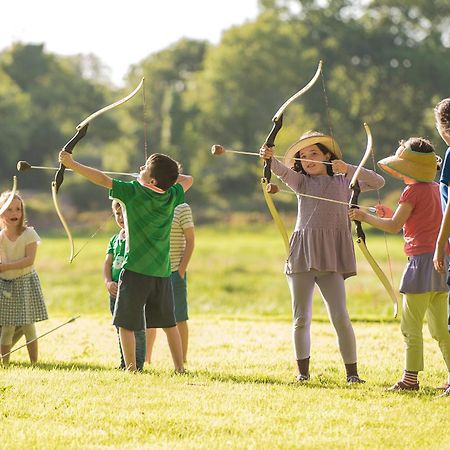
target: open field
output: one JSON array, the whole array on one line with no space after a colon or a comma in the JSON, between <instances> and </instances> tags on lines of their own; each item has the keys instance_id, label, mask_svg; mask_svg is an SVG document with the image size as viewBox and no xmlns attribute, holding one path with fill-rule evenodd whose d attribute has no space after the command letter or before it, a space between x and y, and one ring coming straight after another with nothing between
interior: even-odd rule
<instances>
[{"instance_id":1,"label":"open field","mask_svg":"<svg viewBox=\"0 0 450 450\"><path fill-rule=\"evenodd\" d=\"M383 389L397 380L402 370L402 341L398 322L391 319L391 306L380 284L358 254L360 275L348 281L349 310L355 321L361 374L367 381L366 385L349 386L345 383L344 370L337 351L334 334L319 299L315 302L311 367L312 379L306 386L293 383L294 368L290 339L290 311L288 290L282 273L282 246L274 230L267 229L226 229L198 228L197 246L189 277L191 313L191 338L187 376L174 376L164 333L158 333L153 363L141 374L133 375L116 370L118 354L115 330L111 327L107 299L101 277L101 268L107 237L95 238L71 265L65 262L68 250L66 240L45 238L39 251L37 267L47 299L51 319L38 325L38 332L42 333L81 313L81 318L44 338L40 344L40 363L32 369L28 364L25 348L13 354L11 367L0 369L0 448L181 448L185 449L260 448L330 448L375 449L379 448L448 449L449 398L437 398L434 388L444 381L445 369L436 345L425 330L425 371L421 376L421 389L416 393L388 393ZM388 241L396 286L405 260L401 251L401 240L397 237ZM368 236L368 245L378 261L384 257L383 237Z\"/></svg>"}]
</instances>

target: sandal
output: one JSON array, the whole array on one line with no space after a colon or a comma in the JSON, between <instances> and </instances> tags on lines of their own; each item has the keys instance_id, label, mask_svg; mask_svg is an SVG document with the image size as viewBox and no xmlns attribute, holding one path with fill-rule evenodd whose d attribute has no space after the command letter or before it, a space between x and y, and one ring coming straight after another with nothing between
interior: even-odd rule
<instances>
[{"instance_id":1,"label":"sandal","mask_svg":"<svg viewBox=\"0 0 450 450\"><path fill-rule=\"evenodd\" d=\"M388 388L385 389L388 391L415 391L419 390L419 383L412 384L408 384L400 380L392 386Z\"/></svg>"},{"instance_id":2,"label":"sandal","mask_svg":"<svg viewBox=\"0 0 450 450\"><path fill-rule=\"evenodd\" d=\"M300 383L308 381L310 379L310 375L298 374L296 377L296 381Z\"/></svg>"},{"instance_id":3,"label":"sandal","mask_svg":"<svg viewBox=\"0 0 450 450\"><path fill-rule=\"evenodd\" d=\"M356 383L356 384L360 383L365 383L366 381L362 379L357 375L352 375L347 377L347 383L352 384Z\"/></svg>"}]
</instances>

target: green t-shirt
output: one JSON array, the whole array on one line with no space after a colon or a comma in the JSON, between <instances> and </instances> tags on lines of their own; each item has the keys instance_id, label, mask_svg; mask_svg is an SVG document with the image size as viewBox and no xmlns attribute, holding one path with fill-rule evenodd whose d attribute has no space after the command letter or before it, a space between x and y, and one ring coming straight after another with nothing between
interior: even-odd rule
<instances>
[{"instance_id":1,"label":"green t-shirt","mask_svg":"<svg viewBox=\"0 0 450 450\"><path fill-rule=\"evenodd\" d=\"M110 192L110 197L118 200L122 203L126 234L126 248L123 267L129 270L146 275L161 277L169 277L171 272L169 255L170 243L170 233L175 207L184 202L184 190L180 184L176 184L164 192L159 192L143 185L136 180L128 182L113 179L113 186Z\"/></svg>"},{"instance_id":2,"label":"green t-shirt","mask_svg":"<svg viewBox=\"0 0 450 450\"><path fill-rule=\"evenodd\" d=\"M120 235L123 234L120 232L112 237L109 242L106 253L113 255L111 270L111 275L112 281L119 282L119 276L123 266L125 252L126 246L126 239Z\"/></svg>"}]
</instances>

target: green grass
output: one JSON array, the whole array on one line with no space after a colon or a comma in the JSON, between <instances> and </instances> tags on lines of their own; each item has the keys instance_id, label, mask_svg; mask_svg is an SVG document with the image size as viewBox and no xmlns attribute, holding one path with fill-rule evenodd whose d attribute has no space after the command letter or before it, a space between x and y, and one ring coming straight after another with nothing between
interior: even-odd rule
<instances>
[{"instance_id":1,"label":"green grass","mask_svg":"<svg viewBox=\"0 0 450 450\"><path fill-rule=\"evenodd\" d=\"M46 296L51 319L37 325L40 334L80 313L82 317L40 341L40 363L35 367L29 366L25 349L13 353L11 367L0 369L0 448L172 448L189 449L262 448L440 449L448 448L448 398L437 398L434 388L444 380L445 367L436 344L425 330L425 371L421 376L421 390L415 393L388 393L383 389L397 380L402 371L403 345L398 322L391 319L391 307L382 287L365 263L358 257L360 275L348 281L349 310L353 318L357 339L361 374L367 381L366 385L347 386L344 371L336 346L335 337L319 299L315 299L312 333L311 381L305 386L293 382L295 372L291 345L290 300L282 270L282 245L276 233L269 226L252 229L242 228L238 230L203 228L197 229L197 245L189 276L189 289L191 312L188 375L175 377L164 333L158 332L153 363L141 374L132 375L115 369L118 364L117 337L110 321L108 301L102 281L101 269L107 237L95 238L71 265L65 262L68 250L66 240L45 238L38 252L37 266ZM401 239L388 239L397 284L404 262ZM368 245L379 261L383 256L384 238L369 236Z\"/></svg>"}]
</instances>

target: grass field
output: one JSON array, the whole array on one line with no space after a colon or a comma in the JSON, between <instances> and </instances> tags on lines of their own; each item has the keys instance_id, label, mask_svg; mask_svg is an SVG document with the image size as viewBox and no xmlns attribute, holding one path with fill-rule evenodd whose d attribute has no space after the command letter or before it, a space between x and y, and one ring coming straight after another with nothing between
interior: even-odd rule
<instances>
[{"instance_id":1,"label":"grass field","mask_svg":"<svg viewBox=\"0 0 450 450\"><path fill-rule=\"evenodd\" d=\"M188 449L261 448L443 449L450 448L448 429L450 398L437 398L434 388L444 380L445 368L436 344L425 330L425 371L421 376L421 389L415 393L387 393L384 388L396 381L401 373L403 345L398 320L392 320L392 308L380 283L357 252L359 275L348 281L348 303L357 337L361 375L368 381L365 385L349 386L345 383L344 369L336 348L335 337L319 298L315 298L311 366L312 379L306 386L293 383L294 368L290 337L290 312L289 295L282 271L282 245L275 231L268 227L234 229L198 228L196 250L189 275L191 330L188 375L174 376L164 333L158 333L153 363L141 374L130 374L116 370L118 355L116 336L110 321L107 297L102 281L101 270L107 236L94 239L70 266L66 261L68 250L66 240L45 237L38 253L37 267L43 286L51 319L38 325L38 332L42 333L79 314L80 318L40 341L40 363L35 367L29 366L25 349L13 353L11 367L0 369L0 448L178 448ZM389 252L396 286L404 263L401 238L389 238ZM368 245L378 261L386 259L383 237L368 236Z\"/></svg>"}]
</instances>

